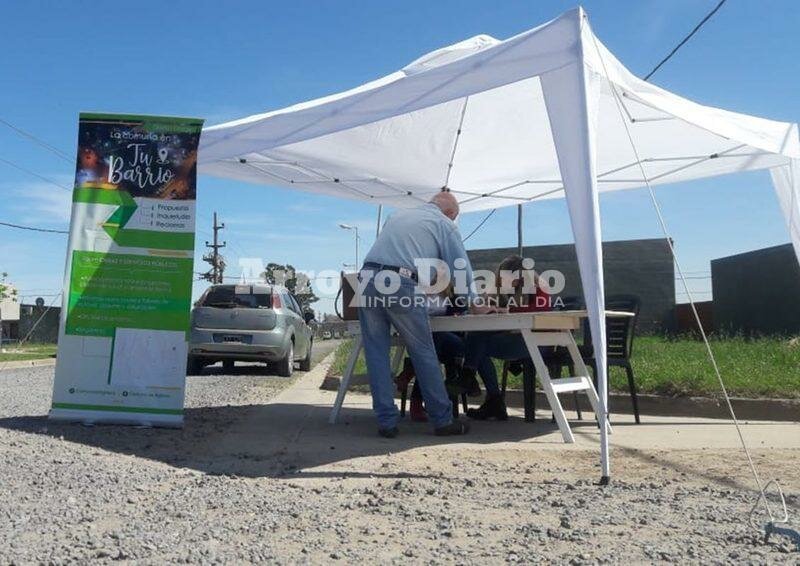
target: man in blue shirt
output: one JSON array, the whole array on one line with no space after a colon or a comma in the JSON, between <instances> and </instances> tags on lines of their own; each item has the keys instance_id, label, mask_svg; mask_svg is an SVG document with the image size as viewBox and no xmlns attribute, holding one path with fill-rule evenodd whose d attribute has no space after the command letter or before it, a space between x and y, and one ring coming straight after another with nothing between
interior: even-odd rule
<instances>
[{"instance_id":1,"label":"man in blue shirt","mask_svg":"<svg viewBox=\"0 0 800 566\"><path fill-rule=\"evenodd\" d=\"M394 401L390 359L390 330L394 326L407 347L434 431L441 436L468 433L468 424L453 420L451 402L447 393L433 342L425 295L416 289L419 277L416 267L432 260L442 260L456 280L455 291L470 299L475 298L471 267L457 227L454 222L459 212L458 201L448 192L440 192L428 203L415 208L399 210L388 219L366 258L360 276L363 305L358 309L367 367L370 379L373 406L378 422L380 435L389 438L396 436L399 413Z\"/></svg>"}]
</instances>

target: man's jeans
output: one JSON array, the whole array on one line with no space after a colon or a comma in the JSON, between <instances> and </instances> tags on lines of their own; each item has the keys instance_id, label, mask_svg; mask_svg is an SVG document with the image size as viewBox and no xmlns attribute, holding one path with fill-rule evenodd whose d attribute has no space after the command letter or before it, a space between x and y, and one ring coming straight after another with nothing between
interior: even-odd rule
<instances>
[{"instance_id":1,"label":"man's jeans","mask_svg":"<svg viewBox=\"0 0 800 566\"><path fill-rule=\"evenodd\" d=\"M512 360L528 358L529 353L523 338L520 334L515 334L491 332L470 332L466 341L464 367L476 369L481 368L480 374L486 388L487 394L491 396L497 396L501 394L496 371L493 363L486 363L486 359L491 362L491 358L497 358L505 360Z\"/></svg>"},{"instance_id":2,"label":"man's jeans","mask_svg":"<svg viewBox=\"0 0 800 566\"><path fill-rule=\"evenodd\" d=\"M493 396L501 394L496 371L491 359L495 358L509 361L530 358L530 354L524 339L521 334L513 334L506 332L469 332L465 344L465 352L464 367L474 369L478 368L486 388L487 394ZM553 351L553 347L540 347L540 351L545 357ZM491 363L486 363L487 359Z\"/></svg>"},{"instance_id":3,"label":"man's jeans","mask_svg":"<svg viewBox=\"0 0 800 566\"><path fill-rule=\"evenodd\" d=\"M374 408L380 428L391 428L397 425L399 413L394 401L395 385L392 378L390 363L390 332L392 326L397 330L407 349L413 364L417 380L421 387L428 415L435 428L446 426L452 422L452 408L444 383L431 332L427 308L424 304L415 305L415 283L410 279L401 276L401 285L397 292L390 294L382 294L375 288L373 280L366 284L362 294L369 303L358 309L367 368L369 375Z\"/></svg>"}]
</instances>

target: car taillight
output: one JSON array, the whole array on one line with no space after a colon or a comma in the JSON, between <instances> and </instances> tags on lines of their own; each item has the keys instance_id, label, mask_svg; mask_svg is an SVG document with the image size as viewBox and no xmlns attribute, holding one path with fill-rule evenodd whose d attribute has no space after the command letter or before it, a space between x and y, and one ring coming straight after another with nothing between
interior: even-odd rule
<instances>
[{"instance_id":1,"label":"car taillight","mask_svg":"<svg viewBox=\"0 0 800 566\"><path fill-rule=\"evenodd\" d=\"M282 307L281 299L280 298L279 294L273 292L272 297L272 308L274 309L278 309Z\"/></svg>"}]
</instances>

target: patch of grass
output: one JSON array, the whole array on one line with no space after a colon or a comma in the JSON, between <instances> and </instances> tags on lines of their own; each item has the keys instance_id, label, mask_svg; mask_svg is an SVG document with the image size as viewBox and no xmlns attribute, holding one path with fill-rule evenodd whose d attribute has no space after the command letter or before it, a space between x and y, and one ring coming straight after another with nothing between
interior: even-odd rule
<instances>
[{"instance_id":1,"label":"patch of grass","mask_svg":"<svg viewBox=\"0 0 800 566\"><path fill-rule=\"evenodd\" d=\"M342 376L349 356L352 351L353 345L352 338L342 342L336 349L333 362L329 368L328 375L333 376ZM357 375L367 373L365 359L362 351L357 360L354 373ZM391 356L393 356L395 351L395 347L391 347Z\"/></svg>"},{"instance_id":2,"label":"patch of grass","mask_svg":"<svg viewBox=\"0 0 800 566\"><path fill-rule=\"evenodd\" d=\"M717 360L723 380L731 396L755 398L800 398L800 338L765 338L748 339L741 337L711 339L711 346ZM642 336L635 339L632 361L638 392L677 396L721 396L721 391L703 343L691 338L669 338L654 336ZM334 361L329 371L330 375L342 375L353 341L347 340L337 349ZM627 394L627 379L623 368L610 368L610 390ZM509 388L521 388L521 376L509 375ZM356 364L356 373L367 373L362 354ZM503 362L494 360L500 376Z\"/></svg>"},{"instance_id":3,"label":"patch of grass","mask_svg":"<svg viewBox=\"0 0 800 566\"><path fill-rule=\"evenodd\" d=\"M14 345L5 345L0 352L0 363L11 361L16 361L33 360L51 358L56 355L57 348L57 344L27 344L21 347Z\"/></svg>"},{"instance_id":4,"label":"patch of grass","mask_svg":"<svg viewBox=\"0 0 800 566\"><path fill-rule=\"evenodd\" d=\"M712 338L710 343L724 383L730 395L745 397L800 398L800 339L769 337L747 339L743 337ZM641 391L672 395L721 395L721 390L703 342L688 338L671 339L649 336L635 339L632 361L637 384ZM622 371L612 371L611 383L613 388L625 391L627 381Z\"/></svg>"}]
</instances>

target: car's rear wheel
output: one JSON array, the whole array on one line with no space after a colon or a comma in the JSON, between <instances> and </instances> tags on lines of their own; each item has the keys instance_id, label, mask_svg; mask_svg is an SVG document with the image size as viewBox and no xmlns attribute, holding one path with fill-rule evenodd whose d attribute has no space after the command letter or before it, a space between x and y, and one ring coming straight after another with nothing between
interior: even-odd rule
<instances>
[{"instance_id":1,"label":"car's rear wheel","mask_svg":"<svg viewBox=\"0 0 800 566\"><path fill-rule=\"evenodd\" d=\"M291 377L294 369L294 342L290 340L286 356L278 362L277 367L277 372L279 376L286 377Z\"/></svg>"},{"instance_id":2,"label":"car's rear wheel","mask_svg":"<svg viewBox=\"0 0 800 566\"><path fill-rule=\"evenodd\" d=\"M311 361L313 341L309 340L308 346L307 353L305 358L299 362L299 370L304 371L310 371L311 367Z\"/></svg>"}]
</instances>

